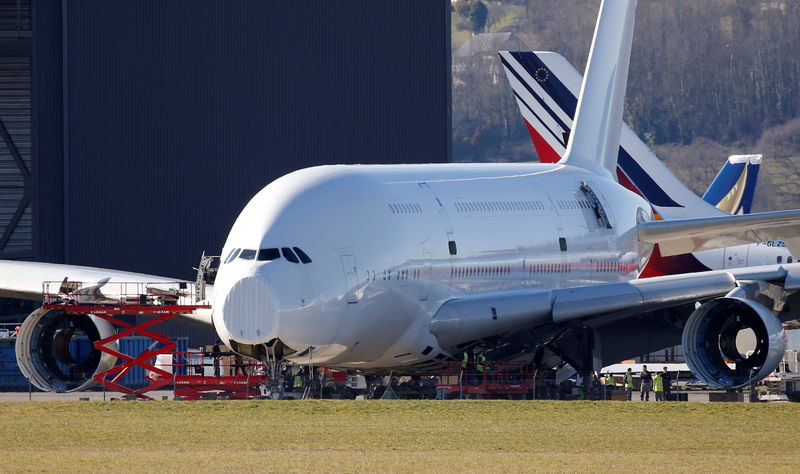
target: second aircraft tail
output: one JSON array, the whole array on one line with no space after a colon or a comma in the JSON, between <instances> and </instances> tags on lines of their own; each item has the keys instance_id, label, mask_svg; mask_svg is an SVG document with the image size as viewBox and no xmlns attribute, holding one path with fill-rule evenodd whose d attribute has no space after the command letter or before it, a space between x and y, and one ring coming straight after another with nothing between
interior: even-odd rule
<instances>
[{"instance_id":1,"label":"second aircraft tail","mask_svg":"<svg viewBox=\"0 0 800 474\"><path fill-rule=\"evenodd\" d=\"M581 75L562 55L550 52L515 52L501 51L500 56L520 109L540 158L544 162L557 162L563 157L572 138L573 119L578 102L577 95L581 85ZM676 219L725 215L723 211L714 207L720 201L710 204L699 197L680 182L626 124L622 123L617 160L616 176L620 184L641 195L650 202L657 215L665 219ZM742 209L749 208L755 181L749 181L758 173L748 173L749 191L742 194ZM750 194L750 201L745 197Z\"/></svg>"}]
</instances>

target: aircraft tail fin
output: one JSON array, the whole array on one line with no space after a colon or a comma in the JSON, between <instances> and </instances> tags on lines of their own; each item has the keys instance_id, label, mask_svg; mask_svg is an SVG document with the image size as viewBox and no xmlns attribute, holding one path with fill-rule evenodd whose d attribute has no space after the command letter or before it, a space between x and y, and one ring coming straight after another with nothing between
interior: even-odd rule
<instances>
[{"instance_id":1,"label":"aircraft tail fin","mask_svg":"<svg viewBox=\"0 0 800 474\"><path fill-rule=\"evenodd\" d=\"M731 214L749 214L750 212L758 176L762 155L731 155L702 198L719 209Z\"/></svg>"},{"instance_id":2,"label":"aircraft tail fin","mask_svg":"<svg viewBox=\"0 0 800 474\"><path fill-rule=\"evenodd\" d=\"M584 79L576 108L573 130L564 156L558 163L581 167L615 178L623 109L632 41L637 0L604 0L601 5Z\"/></svg>"}]
</instances>

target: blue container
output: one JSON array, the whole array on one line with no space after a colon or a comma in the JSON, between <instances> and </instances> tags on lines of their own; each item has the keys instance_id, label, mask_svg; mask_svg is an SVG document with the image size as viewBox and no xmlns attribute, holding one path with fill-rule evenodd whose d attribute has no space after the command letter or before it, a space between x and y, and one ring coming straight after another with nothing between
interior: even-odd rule
<instances>
[{"instance_id":1,"label":"blue container","mask_svg":"<svg viewBox=\"0 0 800 474\"><path fill-rule=\"evenodd\" d=\"M0 339L0 391L15 391L28 390L29 385L28 381L22 374L17 366L15 350L15 339ZM128 337L120 340L120 352L134 358L149 348L155 341L146 337ZM141 367L135 366L120 379L119 383L130 388L140 388L146 386L149 382L145 377L145 370ZM70 342L70 354L74 360L80 362L88 356L91 350L91 344L87 337L73 338ZM188 337L171 338L177 345L176 351L183 352L187 351ZM59 364L60 369L66 373L69 369L67 365ZM179 364L178 356L173 356L173 364ZM185 370L178 368L178 374L184 374ZM154 359L149 362L154 364ZM118 364L125 362L120 360Z\"/></svg>"},{"instance_id":2,"label":"blue container","mask_svg":"<svg viewBox=\"0 0 800 474\"><path fill-rule=\"evenodd\" d=\"M133 357L137 356L146 350L150 349L155 341L146 337L129 337L120 340L120 352ZM119 383L130 388L140 388L149 384L145 376L145 370L141 367L135 366L124 375ZM178 338L169 338L176 343L177 345L176 351L182 352L187 350L188 338L184 337ZM176 357L173 355L173 364L177 364ZM152 359L148 362L154 364L156 360ZM160 345L152 347L160 347ZM123 362L121 360L118 364Z\"/></svg>"},{"instance_id":3,"label":"blue container","mask_svg":"<svg viewBox=\"0 0 800 474\"><path fill-rule=\"evenodd\" d=\"M0 391L19 391L28 389L28 380L22 374L18 367L16 360L15 347L16 339L0 339Z\"/></svg>"}]
</instances>

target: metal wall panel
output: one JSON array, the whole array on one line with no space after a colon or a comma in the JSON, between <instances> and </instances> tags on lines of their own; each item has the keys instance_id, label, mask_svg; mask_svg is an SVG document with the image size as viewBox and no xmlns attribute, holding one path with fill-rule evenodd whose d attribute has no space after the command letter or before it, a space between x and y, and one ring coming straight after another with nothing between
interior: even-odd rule
<instances>
[{"instance_id":1,"label":"metal wall panel","mask_svg":"<svg viewBox=\"0 0 800 474\"><path fill-rule=\"evenodd\" d=\"M30 0L0 3L0 258L33 257L34 253L30 171L31 165L31 9Z\"/></svg>"},{"instance_id":2,"label":"metal wall panel","mask_svg":"<svg viewBox=\"0 0 800 474\"><path fill-rule=\"evenodd\" d=\"M35 259L47 262L64 262L64 219L63 158L64 144L63 105L62 20L61 1L35 0L33 21L35 34L32 42L33 58L32 137L31 180L34 186L32 194L33 221L35 230L33 235Z\"/></svg>"},{"instance_id":3,"label":"metal wall panel","mask_svg":"<svg viewBox=\"0 0 800 474\"><path fill-rule=\"evenodd\" d=\"M69 263L109 267L188 278L202 251L218 253L236 216L252 195L276 177L300 168L325 163L400 163L449 161L449 1L376 2L372 0L268 2L173 1L101 2L70 0L67 11L67 93L66 202L64 239Z\"/></svg>"}]
</instances>

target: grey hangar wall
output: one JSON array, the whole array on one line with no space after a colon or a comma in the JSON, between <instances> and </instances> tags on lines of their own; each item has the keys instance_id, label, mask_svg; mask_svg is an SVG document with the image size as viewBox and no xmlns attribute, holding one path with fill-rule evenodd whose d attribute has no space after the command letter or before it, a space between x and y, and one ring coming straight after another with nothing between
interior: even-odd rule
<instances>
[{"instance_id":1,"label":"grey hangar wall","mask_svg":"<svg viewBox=\"0 0 800 474\"><path fill-rule=\"evenodd\" d=\"M24 0L0 11L0 98L16 83L16 105L0 99L0 119L12 125L0 157L0 231L8 235L0 258L20 258L120 269L190 279L201 253L218 254L236 216L252 195L273 179L299 168L330 163L421 163L450 161L450 96L449 1L422 0L383 2L374 0L265 2L165 1Z\"/></svg>"}]
</instances>

